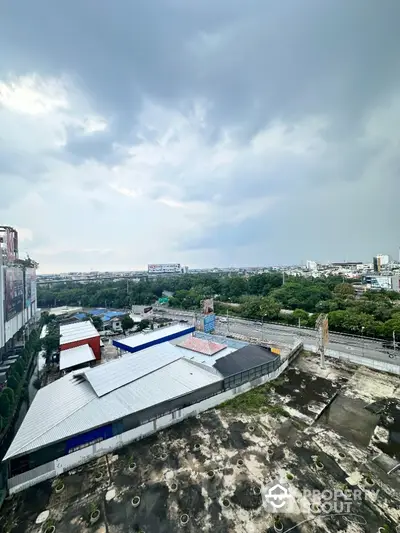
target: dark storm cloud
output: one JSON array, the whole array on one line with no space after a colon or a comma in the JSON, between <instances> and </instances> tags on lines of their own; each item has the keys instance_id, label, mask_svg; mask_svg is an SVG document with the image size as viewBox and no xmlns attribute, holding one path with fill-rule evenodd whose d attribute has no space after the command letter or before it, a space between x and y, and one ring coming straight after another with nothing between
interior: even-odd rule
<instances>
[{"instance_id":1,"label":"dark storm cloud","mask_svg":"<svg viewBox=\"0 0 400 533\"><path fill-rule=\"evenodd\" d=\"M213 117L217 124L239 126L238 135L251 136L272 117L284 116L297 118L310 113L334 113L332 128L341 134L357 126L366 109L385 95L400 78L400 57L398 53L398 22L400 15L400 3L396 0L387 0L384 5L373 0L279 2L264 0L235 1L223 0L217 2L194 0L190 2L166 0L155 3L146 0L106 2L73 0L59 4L49 0L39 0L33 3L14 0L3 9L0 37L0 48L4 51L0 70L21 72L36 68L43 73L72 72L95 98L104 114L115 114L120 137L129 135L144 96L179 106L186 98L203 97L213 102ZM95 147L87 144L89 153ZM77 151L85 150L82 144Z\"/></svg>"}]
</instances>

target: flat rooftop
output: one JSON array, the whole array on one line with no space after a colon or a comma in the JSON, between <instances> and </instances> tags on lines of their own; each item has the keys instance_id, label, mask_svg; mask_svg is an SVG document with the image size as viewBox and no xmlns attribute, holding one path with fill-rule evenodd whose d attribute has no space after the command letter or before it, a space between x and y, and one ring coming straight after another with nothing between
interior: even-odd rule
<instances>
[{"instance_id":1,"label":"flat rooftop","mask_svg":"<svg viewBox=\"0 0 400 533\"><path fill-rule=\"evenodd\" d=\"M60 361L59 366L61 371L84 363L88 363L93 360L95 360L95 356L92 349L89 345L85 344L86 345L79 346L61 351L60 354Z\"/></svg>"},{"instance_id":2,"label":"flat rooftop","mask_svg":"<svg viewBox=\"0 0 400 533\"><path fill-rule=\"evenodd\" d=\"M218 533L274 533L274 515L266 509L260 492L267 483L284 478L290 493L302 512L280 512L284 532L299 533L376 533L381 526L387 533L396 533L400 518L398 503L400 474L391 470L399 461L400 445L394 446L400 430L400 391L397 377L329 360L324 371L319 368L318 357L305 354L278 379L242 395L220 407L194 417L83 466L61 477L65 487L61 494L56 494L54 481L46 481L19 494L13 500L5 502L0 514L0 530L10 533L40 533L42 526L35 523L39 514L47 509L56 527L56 533L117 533L134 532L157 533L197 532ZM313 512L311 506L316 501L310 496L303 496L305 490L350 491L351 515ZM367 429L369 445L361 444L357 435L343 434L349 425ZM100 509L100 520L93 527L87 522L93 504ZM335 403L338 397L346 399L351 410L340 414L343 402ZM140 496L140 504L135 509L130 503L135 496ZM186 513L189 523L183 528L179 522ZM371 426L371 416L365 414L373 410L378 416ZM315 466L317 459L323 464L322 471ZM369 477L375 485L371 488L367 482ZM356 490L360 491L361 499L356 496Z\"/></svg>"},{"instance_id":3,"label":"flat rooftop","mask_svg":"<svg viewBox=\"0 0 400 533\"><path fill-rule=\"evenodd\" d=\"M60 346L70 343L90 338L99 337L99 333L90 320L80 322L64 325L60 325Z\"/></svg>"}]
</instances>

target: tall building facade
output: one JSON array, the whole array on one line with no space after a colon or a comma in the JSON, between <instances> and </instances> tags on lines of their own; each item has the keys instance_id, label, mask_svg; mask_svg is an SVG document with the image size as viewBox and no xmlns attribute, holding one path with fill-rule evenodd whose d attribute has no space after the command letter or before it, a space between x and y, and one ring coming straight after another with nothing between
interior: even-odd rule
<instances>
[{"instance_id":1,"label":"tall building facade","mask_svg":"<svg viewBox=\"0 0 400 533\"><path fill-rule=\"evenodd\" d=\"M9 353L13 351L14 346L26 327L34 322L37 316L36 277L37 264L29 259L20 260L18 249L18 233L14 228L7 226L0 226L0 362L4 360Z\"/></svg>"}]
</instances>

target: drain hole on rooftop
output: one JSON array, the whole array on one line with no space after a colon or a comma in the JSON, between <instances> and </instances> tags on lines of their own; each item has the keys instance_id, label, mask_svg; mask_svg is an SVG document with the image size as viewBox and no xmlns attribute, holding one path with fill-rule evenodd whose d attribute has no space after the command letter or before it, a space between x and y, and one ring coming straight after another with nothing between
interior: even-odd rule
<instances>
[{"instance_id":1,"label":"drain hole on rooftop","mask_svg":"<svg viewBox=\"0 0 400 533\"><path fill-rule=\"evenodd\" d=\"M176 492L178 489L178 483L174 481L170 485L170 491L172 492Z\"/></svg>"},{"instance_id":2,"label":"drain hole on rooftop","mask_svg":"<svg viewBox=\"0 0 400 533\"><path fill-rule=\"evenodd\" d=\"M140 504L141 498L138 496L136 496L132 498L131 503L134 508L138 507Z\"/></svg>"},{"instance_id":3,"label":"drain hole on rooftop","mask_svg":"<svg viewBox=\"0 0 400 533\"><path fill-rule=\"evenodd\" d=\"M339 457L343 459L344 457L345 459L345 454L343 452L339 452Z\"/></svg>"},{"instance_id":4,"label":"drain hole on rooftop","mask_svg":"<svg viewBox=\"0 0 400 533\"><path fill-rule=\"evenodd\" d=\"M160 460L164 460L163 461L167 459L168 455L166 453L162 453L164 454L161 454L160 458L162 459Z\"/></svg>"},{"instance_id":5,"label":"drain hole on rooftop","mask_svg":"<svg viewBox=\"0 0 400 533\"><path fill-rule=\"evenodd\" d=\"M249 425L248 428L249 432L254 432L255 428L253 425Z\"/></svg>"},{"instance_id":6,"label":"drain hole on rooftop","mask_svg":"<svg viewBox=\"0 0 400 533\"><path fill-rule=\"evenodd\" d=\"M241 459L240 458L237 462L237 466L242 467L244 465L244 461Z\"/></svg>"},{"instance_id":7,"label":"drain hole on rooftop","mask_svg":"<svg viewBox=\"0 0 400 533\"><path fill-rule=\"evenodd\" d=\"M133 462L129 464L129 469L130 471L134 471L135 470L137 466L136 463Z\"/></svg>"},{"instance_id":8,"label":"drain hole on rooftop","mask_svg":"<svg viewBox=\"0 0 400 533\"><path fill-rule=\"evenodd\" d=\"M209 470L207 473L207 477L210 479L213 479L215 476L215 472L213 470Z\"/></svg>"},{"instance_id":9,"label":"drain hole on rooftop","mask_svg":"<svg viewBox=\"0 0 400 533\"><path fill-rule=\"evenodd\" d=\"M189 515L185 514L184 514L180 516L180 521L181 525L186 525L189 521Z\"/></svg>"},{"instance_id":10,"label":"drain hole on rooftop","mask_svg":"<svg viewBox=\"0 0 400 533\"><path fill-rule=\"evenodd\" d=\"M222 503L223 507L227 508L230 507L231 503L229 499L228 498L224 498L222 501Z\"/></svg>"},{"instance_id":11,"label":"drain hole on rooftop","mask_svg":"<svg viewBox=\"0 0 400 533\"><path fill-rule=\"evenodd\" d=\"M194 449L195 451L199 451L200 449L200 445L199 443L195 443L194 445Z\"/></svg>"},{"instance_id":12,"label":"drain hole on rooftop","mask_svg":"<svg viewBox=\"0 0 400 533\"><path fill-rule=\"evenodd\" d=\"M102 472L97 472L95 475L95 479L96 481L100 481L103 477L103 476Z\"/></svg>"},{"instance_id":13,"label":"drain hole on rooftop","mask_svg":"<svg viewBox=\"0 0 400 533\"><path fill-rule=\"evenodd\" d=\"M256 495L260 495L261 493L261 488L257 486L255 488L254 486L253 493Z\"/></svg>"}]
</instances>

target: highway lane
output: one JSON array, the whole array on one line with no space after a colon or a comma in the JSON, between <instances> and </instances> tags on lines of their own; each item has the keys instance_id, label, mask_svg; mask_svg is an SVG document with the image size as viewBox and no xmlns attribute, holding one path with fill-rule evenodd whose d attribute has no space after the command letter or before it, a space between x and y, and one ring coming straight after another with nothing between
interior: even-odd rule
<instances>
[{"instance_id":1,"label":"highway lane","mask_svg":"<svg viewBox=\"0 0 400 533\"><path fill-rule=\"evenodd\" d=\"M238 318L229 318L228 322L224 317L217 317L217 327L216 332L224 335L233 333L249 337L257 338L266 342L287 344L291 344L300 339L307 346L317 348L316 330L267 323L263 324ZM335 333L330 333L329 340L328 349L343 352L349 354L392 363L400 364L400 351L394 351L383 347L381 341L377 341L365 338L346 336ZM166 312L159 315L178 320L193 320L194 316L193 312L165 309Z\"/></svg>"},{"instance_id":2,"label":"highway lane","mask_svg":"<svg viewBox=\"0 0 400 533\"><path fill-rule=\"evenodd\" d=\"M317 348L316 332L305 333L304 331L290 328L293 331L280 331L265 325L261 330L261 326L254 326L250 324L242 324L235 322L231 322L228 327L226 323L222 324L218 324L216 332L224 335L231 333L257 338L266 342L288 344L294 344L295 341L300 339L306 347ZM358 343L354 344L347 342L347 344L334 342L330 342L326 348L348 354L391 363L399 364L400 360L400 352L394 358L390 357L391 353L377 349L375 345L380 347L380 343L367 343L363 346ZM350 338L348 340L354 340Z\"/></svg>"}]
</instances>

